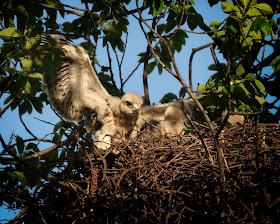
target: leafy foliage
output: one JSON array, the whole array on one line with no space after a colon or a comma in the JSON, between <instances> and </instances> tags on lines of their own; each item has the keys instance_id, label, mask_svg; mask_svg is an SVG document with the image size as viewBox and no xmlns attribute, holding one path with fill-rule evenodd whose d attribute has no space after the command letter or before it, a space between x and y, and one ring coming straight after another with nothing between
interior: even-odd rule
<instances>
[{"instance_id":1,"label":"leafy foliage","mask_svg":"<svg viewBox=\"0 0 280 224\"><path fill-rule=\"evenodd\" d=\"M209 42L214 41L213 48L215 53L220 52L225 60L209 65L209 70L213 73L207 82L198 87L198 98L204 105L208 112L224 110L230 104L242 112L263 112L260 116L260 121L279 123L280 117L279 105L269 105L266 101L267 95L280 98L279 87L280 81L279 30L280 20L278 15L280 8L279 1L245 0L226 1L222 0L208 0L209 6L220 5L227 18L223 21L204 21L204 15L198 13L195 9L195 1L168 0L158 0L146 1L136 9L132 0L82 0L86 9L72 8L59 1L47 0L34 1L14 0L1 0L0 5L0 36L2 44L0 48L0 96L3 100L4 104L0 111L0 117L5 113L9 113L8 109L17 110L20 116L36 111L42 113L43 106L48 104L47 93L42 74L52 75L60 65L63 52L49 45L39 46L42 33L61 34L72 39L83 38L85 42L80 43L89 54L94 66L100 66L102 71L97 74L104 85L112 95L122 95L125 82L120 74L121 85L117 86L111 67L100 63L95 58L99 41L101 41L105 52L105 47L112 49L117 54L125 54L126 45L126 37L129 32L129 27L132 16L138 20L152 49L148 47L146 51L139 54L139 64L147 64L147 74L153 75L156 69L160 75L165 70L171 72L180 81L174 57L179 55L187 45L191 33L201 32L209 36ZM83 120L79 125L65 121L61 121L54 126L53 133L47 137L42 138L25 139L20 136L14 136L9 144L2 141L3 150L0 156L2 167L0 173L0 204L6 203L17 208L22 208L36 199L37 191L44 191L46 186L56 185L55 190L59 191L63 184L71 180L71 158L81 144L88 149L92 147L92 136L79 127L83 127ZM175 93L166 93L160 103L167 103L179 99ZM67 13L73 14L78 17L72 21L65 21L58 23L58 15L64 18ZM182 88L179 93L179 98L184 98L188 89ZM50 148L43 149L41 142L47 142L52 144ZM263 56L268 47L272 49L272 53L266 57ZM186 134L193 132L193 128L185 128ZM120 69L122 64L122 59L117 61ZM270 106L276 113L265 109ZM62 170L62 174L57 175L56 170ZM220 213L223 219L228 213ZM152 29L148 29L145 23L149 24ZM145 17L142 21L139 12ZM75 175L79 175L78 170Z\"/></svg>"}]
</instances>

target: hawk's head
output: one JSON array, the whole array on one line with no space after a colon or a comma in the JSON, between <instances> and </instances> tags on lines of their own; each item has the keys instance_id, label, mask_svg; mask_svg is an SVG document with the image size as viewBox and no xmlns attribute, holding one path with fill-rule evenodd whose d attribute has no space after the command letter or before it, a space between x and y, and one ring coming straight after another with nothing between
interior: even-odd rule
<instances>
[{"instance_id":1,"label":"hawk's head","mask_svg":"<svg viewBox=\"0 0 280 224\"><path fill-rule=\"evenodd\" d=\"M125 114L129 116L137 116L140 108L142 106L143 102L143 100L141 96L137 94L133 93L127 93L121 98L120 107L120 111Z\"/></svg>"}]
</instances>

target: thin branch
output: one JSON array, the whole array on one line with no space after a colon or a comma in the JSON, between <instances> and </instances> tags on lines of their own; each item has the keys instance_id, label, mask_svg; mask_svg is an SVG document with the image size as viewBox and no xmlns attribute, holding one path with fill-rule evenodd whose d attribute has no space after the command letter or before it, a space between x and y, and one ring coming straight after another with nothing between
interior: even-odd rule
<instances>
[{"instance_id":1,"label":"thin branch","mask_svg":"<svg viewBox=\"0 0 280 224\"><path fill-rule=\"evenodd\" d=\"M141 62L139 62L135 69L134 69L126 79L123 84L124 86L125 84L131 77L139 67L141 64Z\"/></svg>"},{"instance_id":2,"label":"thin branch","mask_svg":"<svg viewBox=\"0 0 280 224\"><path fill-rule=\"evenodd\" d=\"M121 62L120 62L122 66L124 58L127 46L128 40L128 34L127 32L126 39L124 47L124 51L121 59Z\"/></svg>"},{"instance_id":3,"label":"thin branch","mask_svg":"<svg viewBox=\"0 0 280 224\"><path fill-rule=\"evenodd\" d=\"M114 78L114 74L112 68L112 61L109 48L109 44L106 45L108 59L109 63L109 69L111 76L113 87L117 88L116 83Z\"/></svg>"},{"instance_id":4,"label":"thin branch","mask_svg":"<svg viewBox=\"0 0 280 224\"><path fill-rule=\"evenodd\" d=\"M193 92L192 74L192 63L194 55L196 52L206 48L214 45L215 42L212 42L210 43L197 48L193 48L192 51L189 61L189 82L190 90Z\"/></svg>"},{"instance_id":5,"label":"thin branch","mask_svg":"<svg viewBox=\"0 0 280 224\"><path fill-rule=\"evenodd\" d=\"M185 6L186 0L184 0L183 4L181 17L177 28L176 29L173 33L168 41L168 43L171 41L176 34L180 28L183 20L185 10Z\"/></svg>"},{"instance_id":6,"label":"thin branch","mask_svg":"<svg viewBox=\"0 0 280 224\"><path fill-rule=\"evenodd\" d=\"M26 213L29 208L28 204L22 211L11 220L10 219L9 223L13 223L17 221L19 218L20 220L20 217Z\"/></svg>"},{"instance_id":7,"label":"thin branch","mask_svg":"<svg viewBox=\"0 0 280 224\"><path fill-rule=\"evenodd\" d=\"M16 68L18 64L19 60L16 60L15 64L14 62L13 70L11 71L9 76L8 79L9 80L7 84L5 84L5 87L3 91L1 91L1 93L0 98L1 98L13 81L13 76L16 70ZM0 116L1 118L1 114Z\"/></svg>"},{"instance_id":8,"label":"thin branch","mask_svg":"<svg viewBox=\"0 0 280 224\"><path fill-rule=\"evenodd\" d=\"M145 103L148 105L150 105L149 89L148 84L148 72L149 58L151 51L149 45L149 43L146 49L146 52L143 60L144 60L143 77L144 94L145 98ZM147 37L151 43L152 42L153 32L152 34L151 30L147 36ZM154 29L155 29L156 23L156 18L153 18L152 27Z\"/></svg>"},{"instance_id":9,"label":"thin branch","mask_svg":"<svg viewBox=\"0 0 280 224\"><path fill-rule=\"evenodd\" d=\"M259 15L254 15L250 16L248 15L249 16L244 16L245 19L250 18L258 17L272 15L276 15L280 13L280 10L270 13L267 13Z\"/></svg>"},{"instance_id":10,"label":"thin branch","mask_svg":"<svg viewBox=\"0 0 280 224\"><path fill-rule=\"evenodd\" d=\"M191 125L195 130L198 135L201 142L205 150L209 160L211 163L212 164L211 169L214 167L214 162L210 152L209 151L203 138L200 132L197 127L193 121L191 117L188 113L182 100L181 102L181 106L185 115L189 121Z\"/></svg>"},{"instance_id":11,"label":"thin branch","mask_svg":"<svg viewBox=\"0 0 280 224\"><path fill-rule=\"evenodd\" d=\"M53 1L56 3L63 6L74 9L82 11L89 12L89 10L87 9L80 8L65 4L62 3L58 1Z\"/></svg>"},{"instance_id":12,"label":"thin branch","mask_svg":"<svg viewBox=\"0 0 280 224\"><path fill-rule=\"evenodd\" d=\"M139 23L142 30L145 36L149 46L151 50L151 52L153 55L153 56L164 69L172 75L178 80L178 79L177 75L162 62L158 57L155 52L149 39L147 36L147 35L141 23L141 22Z\"/></svg>"},{"instance_id":13,"label":"thin branch","mask_svg":"<svg viewBox=\"0 0 280 224\"><path fill-rule=\"evenodd\" d=\"M66 182L69 183L71 179L72 175L73 162L74 156L74 151L77 144L77 141L79 137L79 131L77 131L72 138L72 141L71 146L67 154L67 160L66 177Z\"/></svg>"},{"instance_id":14,"label":"thin branch","mask_svg":"<svg viewBox=\"0 0 280 224\"><path fill-rule=\"evenodd\" d=\"M228 111L220 127L217 131L216 133L216 137L217 139L219 135L225 126L230 115L231 111L231 95L228 95ZM213 58L219 74L220 74L221 78L223 75L223 73L221 65L217 58L217 57L214 50L213 46L210 47L211 53ZM228 94L230 94L229 83L229 81L228 78L225 84L227 91ZM228 68L227 74L228 77L230 72L230 67L228 63L227 69Z\"/></svg>"},{"instance_id":15,"label":"thin branch","mask_svg":"<svg viewBox=\"0 0 280 224\"><path fill-rule=\"evenodd\" d=\"M121 65L122 67L121 61L119 59L116 49L113 49L112 47L113 52L114 51L118 66L120 81L121 85L120 90L123 94L123 87L122 82L123 84L122 72Z\"/></svg>"},{"instance_id":16,"label":"thin branch","mask_svg":"<svg viewBox=\"0 0 280 224\"><path fill-rule=\"evenodd\" d=\"M185 32L197 34L210 34L215 33L211 30L212 31L197 32L184 29L180 28L178 29L181 30Z\"/></svg>"},{"instance_id":17,"label":"thin branch","mask_svg":"<svg viewBox=\"0 0 280 224\"><path fill-rule=\"evenodd\" d=\"M164 43L171 58L172 63L176 73L176 77L177 75L179 79L180 74L177 66L175 61L171 50L169 46L169 45L166 40L151 27L145 20L142 15L141 10L140 12L138 1L140 0L136 0L136 4L138 9L138 13L140 17L142 22L144 22L144 23L150 30L151 31Z\"/></svg>"},{"instance_id":18,"label":"thin branch","mask_svg":"<svg viewBox=\"0 0 280 224\"><path fill-rule=\"evenodd\" d=\"M217 138L215 138L215 131L210 119L206 112L201 104L194 95L193 93L186 84L180 73L176 64L172 53L168 44L162 36L160 35L150 26L147 23L144 19L139 8L138 0L136 0L136 4L138 9L138 13L141 19L150 30L157 36L161 39L167 48L169 54L171 58L172 63L176 73L175 77L177 78L190 96L195 102L202 113L207 123L214 138L214 142L217 153L218 158L219 170L221 179L222 199L223 198L226 191L226 184L225 173L223 163L223 154L221 149ZM147 39L152 52L153 52L153 55L156 55L148 39L146 38ZM224 211L224 200L222 200L222 211ZM157 59L159 63L159 59L156 56L156 61ZM142 30L144 31L143 27Z\"/></svg>"},{"instance_id":19,"label":"thin branch","mask_svg":"<svg viewBox=\"0 0 280 224\"><path fill-rule=\"evenodd\" d=\"M6 107L0 110L0 116L1 118L3 114L10 108L12 104L15 100L15 97Z\"/></svg>"},{"instance_id":20,"label":"thin branch","mask_svg":"<svg viewBox=\"0 0 280 224\"><path fill-rule=\"evenodd\" d=\"M52 146L46 149L41 151L25 157L21 158L24 161L26 161L40 157L46 154L56 150L61 147L70 143L71 141L72 140L68 139L62 142ZM13 158L9 158L1 157L5 163L12 164L19 164ZM7 146L7 150L8 149L12 147Z\"/></svg>"},{"instance_id":21,"label":"thin branch","mask_svg":"<svg viewBox=\"0 0 280 224\"><path fill-rule=\"evenodd\" d=\"M34 139L35 140L43 142L49 142L53 143L53 141L51 140L39 138L33 134L30 130L31 129L28 129L22 118L22 116L19 112L19 117L21 122L25 129Z\"/></svg>"},{"instance_id":22,"label":"thin branch","mask_svg":"<svg viewBox=\"0 0 280 224\"><path fill-rule=\"evenodd\" d=\"M10 150L8 150L7 146L4 141L0 133L0 140L3 147L15 160L17 162L20 164L21 164L30 170L37 174L44 179L59 185L67 188L71 188L72 187L68 184L58 180L54 177L50 177L42 173L37 169L33 167L32 167L21 158L16 155L16 153L15 153Z\"/></svg>"},{"instance_id":23,"label":"thin branch","mask_svg":"<svg viewBox=\"0 0 280 224\"><path fill-rule=\"evenodd\" d=\"M236 115L259 115L263 113L274 106L274 104L276 104L280 99L280 97L278 97L271 103L269 103L269 105L261 111L255 112L244 113L242 112L231 112L231 114Z\"/></svg>"},{"instance_id":24,"label":"thin branch","mask_svg":"<svg viewBox=\"0 0 280 224\"><path fill-rule=\"evenodd\" d=\"M147 23L144 19L139 9L138 0L136 0L136 3L138 10L139 15L141 19L145 24L155 35L161 39L167 48L169 55L170 55L173 66L176 72L176 74L171 71L170 69L165 66L163 62L159 59L155 53L153 48L148 38L146 37L147 40L153 54L153 55L158 62L171 74L180 82L190 96L195 102L205 118L206 121L209 126L210 130L214 137L215 133L215 131L210 119L206 112L201 104L190 90L188 86L187 86L178 69L174 60L174 58L169 46L163 37L160 35L150 26ZM141 28L144 34L146 35L146 34L143 27L141 23L140 24Z\"/></svg>"},{"instance_id":25,"label":"thin branch","mask_svg":"<svg viewBox=\"0 0 280 224\"><path fill-rule=\"evenodd\" d=\"M272 61L273 60L279 56L279 52L278 54L280 48L278 45L274 50L274 52L268 56L262 61L256 65L251 69L250 68L250 72L255 73L260 70L264 67L269 66Z\"/></svg>"},{"instance_id":26,"label":"thin branch","mask_svg":"<svg viewBox=\"0 0 280 224\"><path fill-rule=\"evenodd\" d=\"M133 16L133 14L138 12L138 8L135 9L126 11L128 12L127 13L128 15L132 14ZM140 10L142 12L151 6L145 5L141 7Z\"/></svg>"},{"instance_id":27,"label":"thin branch","mask_svg":"<svg viewBox=\"0 0 280 224\"><path fill-rule=\"evenodd\" d=\"M78 16L82 16L80 17L84 16L84 14L76 12L77 11L68 10L61 8L57 8L59 7L51 6L43 3L33 2L35 1L30 1L30 3L44 7L44 8L48 8L56 10L60 10L66 12L70 14L74 14Z\"/></svg>"},{"instance_id":28,"label":"thin branch","mask_svg":"<svg viewBox=\"0 0 280 224\"><path fill-rule=\"evenodd\" d=\"M12 104L16 101L19 100L19 101L18 104L21 102L21 98L20 101L19 98L22 94L23 90L23 87L18 93L14 99L3 109L0 110L0 117L10 108Z\"/></svg>"},{"instance_id":29,"label":"thin branch","mask_svg":"<svg viewBox=\"0 0 280 224\"><path fill-rule=\"evenodd\" d=\"M125 54L127 46L128 40L128 34L127 32L126 38L125 45L122 57L120 63L119 69L119 73L121 85L121 90L123 93L123 87L124 87L122 75L122 67Z\"/></svg>"},{"instance_id":30,"label":"thin branch","mask_svg":"<svg viewBox=\"0 0 280 224\"><path fill-rule=\"evenodd\" d=\"M88 2L86 0L85 2L86 9L88 13L90 19L87 19L87 31L85 35L85 39L87 40L88 44L88 54L90 58L92 54L92 43L90 38L91 34L91 26L90 21L92 21L94 25L94 21L91 14L88 6Z\"/></svg>"}]
</instances>

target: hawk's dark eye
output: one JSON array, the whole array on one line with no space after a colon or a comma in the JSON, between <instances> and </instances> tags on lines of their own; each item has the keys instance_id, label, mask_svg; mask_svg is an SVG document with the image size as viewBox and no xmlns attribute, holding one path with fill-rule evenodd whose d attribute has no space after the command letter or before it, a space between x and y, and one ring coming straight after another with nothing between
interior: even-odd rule
<instances>
[{"instance_id":1,"label":"hawk's dark eye","mask_svg":"<svg viewBox=\"0 0 280 224\"><path fill-rule=\"evenodd\" d=\"M130 101L125 101L126 106L131 106L133 104L129 102Z\"/></svg>"}]
</instances>

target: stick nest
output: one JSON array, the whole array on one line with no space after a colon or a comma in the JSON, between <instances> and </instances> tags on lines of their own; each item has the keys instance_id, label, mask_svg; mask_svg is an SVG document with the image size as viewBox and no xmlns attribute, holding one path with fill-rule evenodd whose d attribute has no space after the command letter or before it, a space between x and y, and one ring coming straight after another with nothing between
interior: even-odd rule
<instances>
[{"instance_id":1,"label":"stick nest","mask_svg":"<svg viewBox=\"0 0 280 224\"><path fill-rule=\"evenodd\" d=\"M197 223L219 223L225 220L235 223L272 223L279 219L280 189L279 167L280 147L280 125L258 125L259 133L257 135L254 123L248 122L241 126L229 126L222 131L219 142L224 154L224 161L226 173L227 191L223 196L220 186L220 177L217 156L214 146L213 138L207 128L200 130L208 150L203 146L196 133L180 136L166 137L150 131L144 131L140 133L137 139L122 143L116 143L106 152L96 149L84 142L80 144L80 149L76 152L73 164L71 183L72 189L61 189L51 184L46 185L40 193L43 203L34 206L32 219L27 215L24 220L34 223L43 218L48 224L51 220L55 220L59 223ZM62 171L56 175L61 180L66 179L66 172ZM34 220L34 211L38 211L38 217ZM223 206L226 210L222 211Z\"/></svg>"}]
</instances>

